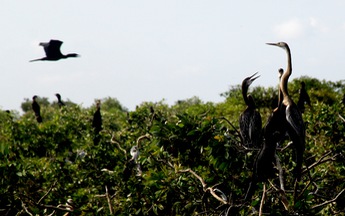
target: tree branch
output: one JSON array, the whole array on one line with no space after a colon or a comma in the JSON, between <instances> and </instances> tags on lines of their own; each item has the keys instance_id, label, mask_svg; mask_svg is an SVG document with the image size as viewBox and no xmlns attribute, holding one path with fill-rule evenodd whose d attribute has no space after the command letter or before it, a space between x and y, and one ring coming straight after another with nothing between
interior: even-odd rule
<instances>
[{"instance_id":1,"label":"tree branch","mask_svg":"<svg viewBox=\"0 0 345 216\"><path fill-rule=\"evenodd\" d=\"M341 194L345 191L345 189L342 189L333 199L329 200L317 205L312 206L312 210L313 209L324 206L325 205L329 204L336 201Z\"/></svg>"}]
</instances>

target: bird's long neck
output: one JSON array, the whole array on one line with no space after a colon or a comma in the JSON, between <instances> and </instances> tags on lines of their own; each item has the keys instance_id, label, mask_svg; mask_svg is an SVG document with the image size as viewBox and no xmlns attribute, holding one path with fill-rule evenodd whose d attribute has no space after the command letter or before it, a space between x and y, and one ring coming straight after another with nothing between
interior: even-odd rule
<instances>
[{"instance_id":1,"label":"bird's long neck","mask_svg":"<svg viewBox=\"0 0 345 216\"><path fill-rule=\"evenodd\" d=\"M242 86L242 95L246 105L249 105L249 101L247 93L248 91L249 86L247 84L243 83Z\"/></svg>"},{"instance_id":2,"label":"bird's long neck","mask_svg":"<svg viewBox=\"0 0 345 216\"><path fill-rule=\"evenodd\" d=\"M282 91L283 99L283 103L287 103L290 98L288 92L288 80L292 72L292 65L291 54L290 50L288 46L286 46L287 58L287 66L286 70L283 74L280 83L280 90Z\"/></svg>"}]
</instances>

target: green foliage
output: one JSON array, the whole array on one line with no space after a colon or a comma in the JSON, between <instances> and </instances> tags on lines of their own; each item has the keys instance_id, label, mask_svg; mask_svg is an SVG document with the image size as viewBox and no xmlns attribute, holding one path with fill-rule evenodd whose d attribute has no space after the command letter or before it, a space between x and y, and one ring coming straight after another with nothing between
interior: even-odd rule
<instances>
[{"instance_id":1,"label":"green foliage","mask_svg":"<svg viewBox=\"0 0 345 216\"><path fill-rule=\"evenodd\" d=\"M0 169L2 176L0 187L0 215L32 214L45 215L53 213L61 215L68 210L66 203L69 198L74 202L73 215L166 215L225 215L249 215L258 213L264 184L259 182L257 191L249 202L243 202L246 191L251 180L252 168L258 149L246 149L241 145L237 128L239 115L246 108L238 85L224 94L226 101L216 104L203 102L197 97L179 101L170 107L162 101L157 103L146 102L140 105L133 111L129 112L114 98L102 98L101 108L103 124L99 142L96 146L93 141L96 135L92 127L92 118L96 107L83 108L72 103L60 109L43 98L41 108L43 122L38 124L31 109L31 101L25 99L22 108L25 113L20 116L2 111L0 115ZM304 165L304 174L301 182L294 188L294 180L291 173L294 167L293 150L289 148L282 150L288 143L282 143L277 152L284 174L286 192L285 197L290 209L285 209L282 203L282 194L274 188L279 188L278 174L271 180L271 184L266 183L267 189L263 212L278 215L298 214L303 215L331 215L345 211L344 201L345 171L343 163L345 151L345 124L340 116L344 117L344 106L339 103L344 92L344 82L323 82L307 77L291 81L289 89L296 102L300 81L304 81L312 101L312 107L307 107L303 117L307 125L307 140ZM264 121L272 110L272 98L276 97L278 91L274 88L255 87L249 91L255 99ZM223 204L210 193L214 188L217 194L222 191L227 203ZM130 153L133 146L137 146L140 152L139 157L135 160ZM336 200L323 205L319 205L338 196Z\"/></svg>"}]
</instances>

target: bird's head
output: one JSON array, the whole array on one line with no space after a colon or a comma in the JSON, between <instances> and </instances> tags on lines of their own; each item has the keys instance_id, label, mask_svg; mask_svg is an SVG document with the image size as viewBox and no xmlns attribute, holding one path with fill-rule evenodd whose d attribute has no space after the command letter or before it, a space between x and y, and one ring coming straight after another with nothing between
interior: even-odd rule
<instances>
[{"instance_id":1,"label":"bird's head","mask_svg":"<svg viewBox=\"0 0 345 216\"><path fill-rule=\"evenodd\" d=\"M61 95L58 93L56 93L55 96L59 99L61 99Z\"/></svg>"},{"instance_id":2,"label":"bird's head","mask_svg":"<svg viewBox=\"0 0 345 216\"><path fill-rule=\"evenodd\" d=\"M270 45L277 46L286 50L287 49L289 49L289 47L287 43L285 42L279 42L277 43L267 43L265 44Z\"/></svg>"},{"instance_id":3,"label":"bird's head","mask_svg":"<svg viewBox=\"0 0 345 216\"><path fill-rule=\"evenodd\" d=\"M39 96L35 95L31 98L34 100Z\"/></svg>"},{"instance_id":4,"label":"bird's head","mask_svg":"<svg viewBox=\"0 0 345 216\"><path fill-rule=\"evenodd\" d=\"M244 86L248 88L252 83L253 81L260 77L260 75L256 76L258 72L255 73L251 76L244 79L242 83L242 86Z\"/></svg>"}]
</instances>

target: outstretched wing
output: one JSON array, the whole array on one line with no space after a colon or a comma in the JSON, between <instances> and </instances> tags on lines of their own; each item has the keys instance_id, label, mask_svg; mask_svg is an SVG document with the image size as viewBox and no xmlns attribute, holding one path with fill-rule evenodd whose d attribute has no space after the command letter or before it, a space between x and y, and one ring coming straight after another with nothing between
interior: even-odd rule
<instances>
[{"instance_id":1,"label":"outstretched wing","mask_svg":"<svg viewBox=\"0 0 345 216\"><path fill-rule=\"evenodd\" d=\"M63 42L58 40L50 40L50 42L46 43L40 43L41 46L43 46L46 54L47 58L53 58L51 59L57 58L61 56L62 56L62 54L60 50L60 48Z\"/></svg>"}]
</instances>

